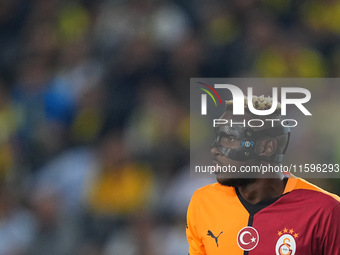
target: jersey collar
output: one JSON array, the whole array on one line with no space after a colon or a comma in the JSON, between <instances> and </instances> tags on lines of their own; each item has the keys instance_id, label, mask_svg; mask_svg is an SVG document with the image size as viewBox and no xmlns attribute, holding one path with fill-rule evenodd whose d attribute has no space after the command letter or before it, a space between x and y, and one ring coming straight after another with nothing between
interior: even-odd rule
<instances>
[{"instance_id":1,"label":"jersey collar","mask_svg":"<svg viewBox=\"0 0 340 255\"><path fill-rule=\"evenodd\" d=\"M288 174L288 178L289 177L287 182L286 185L285 189L283 193L284 194L285 194L292 191L296 186L298 179L297 177L291 174Z\"/></svg>"}]
</instances>

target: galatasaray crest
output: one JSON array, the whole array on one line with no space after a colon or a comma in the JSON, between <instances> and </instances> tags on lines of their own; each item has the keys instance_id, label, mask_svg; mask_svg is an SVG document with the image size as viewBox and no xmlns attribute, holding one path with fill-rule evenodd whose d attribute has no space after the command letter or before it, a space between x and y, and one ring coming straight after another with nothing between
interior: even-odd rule
<instances>
[{"instance_id":1,"label":"galatasaray crest","mask_svg":"<svg viewBox=\"0 0 340 255\"><path fill-rule=\"evenodd\" d=\"M296 243L295 239L298 238L299 234L293 231L295 230L292 229L284 228L283 230L279 231L278 232L279 239L277 241L275 249L276 255L295 255L296 249Z\"/></svg>"}]
</instances>

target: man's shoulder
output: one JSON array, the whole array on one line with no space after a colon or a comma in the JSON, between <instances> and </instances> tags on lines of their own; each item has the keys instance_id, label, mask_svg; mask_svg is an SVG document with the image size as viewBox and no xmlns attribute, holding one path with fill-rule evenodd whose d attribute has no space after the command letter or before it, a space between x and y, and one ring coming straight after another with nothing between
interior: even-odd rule
<instances>
[{"instance_id":1,"label":"man's shoulder","mask_svg":"<svg viewBox=\"0 0 340 255\"><path fill-rule=\"evenodd\" d=\"M195 194L202 194L206 193L215 192L228 191L230 189L234 189L231 187L224 186L217 182L210 184L204 186L200 188L195 191Z\"/></svg>"},{"instance_id":2,"label":"man's shoulder","mask_svg":"<svg viewBox=\"0 0 340 255\"><path fill-rule=\"evenodd\" d=\"M335 200L338 202L340 202L340 197L337 195L329 192L316 185L309 182L303 179L299 178L298 178L295 186L293 190L299 190L310 191L310 193L318 196L321 198L329 200Z\"/></svg>"},{"instance_id":3,"label":"man's shoulder","mask_svg":"<svg viewBox=\"0 0 340 255\"><path fill-rule=\"evenodd\" d=\"M282 202L297 203L307 209L308 208L312 209L318 208L326 211L331 210L336 207L339 207L340 202L340 198L335 194L333 194L325 190L320 187L303 179L297 178L292 180L290 184L294 181L294 186L288 191L289 195L283 197Z\"/></svg>"}]
</instances>

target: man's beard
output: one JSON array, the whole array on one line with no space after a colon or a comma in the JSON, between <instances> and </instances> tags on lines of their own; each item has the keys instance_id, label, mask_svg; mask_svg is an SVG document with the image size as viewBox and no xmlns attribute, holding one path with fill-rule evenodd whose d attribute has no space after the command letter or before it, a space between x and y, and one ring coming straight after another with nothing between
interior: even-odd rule
<instances>
[{"instance_id":1,"label":"man's beard","mask_svg":"<svg viewBox=\"0 0 340 255\"><path fill-rule=\"evenodd\" d=\"M254 178L217 178L217 180L220 184L224 186L233 187L237 188L242 186L247 185L256 181L256 179Z\"/></svg>"}]
</instances>

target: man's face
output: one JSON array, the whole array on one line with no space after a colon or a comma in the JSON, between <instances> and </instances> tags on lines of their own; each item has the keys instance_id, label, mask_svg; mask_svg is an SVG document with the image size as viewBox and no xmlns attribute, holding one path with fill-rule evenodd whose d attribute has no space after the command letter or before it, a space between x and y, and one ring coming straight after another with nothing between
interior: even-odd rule
<instances>
[{"instance_id":1,"label":"man's face","mask_svg":"<svg viewBox=\"0 0 340 255\"><path fill-rule=\"evenodd\" d=\"M217 181L223 185L238 187L252 182L256 179L250 178L246 178L243 173L228 173L222 172L224 173L216 173ZM218 165L222 167L230 165L231 166L235 166L237 171L239 171L240 167L244 165L248 165L255 164L255 160L239 161L233 160L225 156L214 146L211 149L211 153L214 166ZM233 135L224 134L220 137L219 142L220 146L230 149L236 149L241 146L241 142L237 137ZM228 119L226 120L232 119L235 121L240 121L247 118L245 116L239 117L233 116L230 111L226 111L221 117L221 119Z\"/></svg>"}]
</instances>

